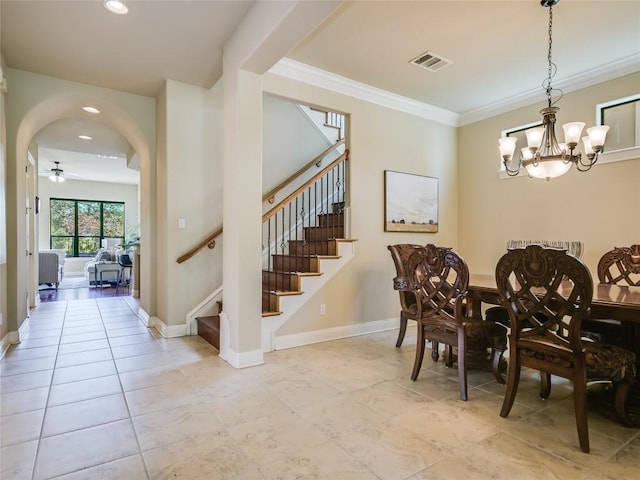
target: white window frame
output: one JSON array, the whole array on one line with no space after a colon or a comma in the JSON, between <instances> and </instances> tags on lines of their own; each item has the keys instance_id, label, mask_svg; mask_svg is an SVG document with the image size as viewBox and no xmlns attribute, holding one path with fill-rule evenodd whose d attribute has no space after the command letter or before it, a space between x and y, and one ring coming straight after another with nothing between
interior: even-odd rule
<instances>
[{"instance_id":1,"label":"white window frame","mask_svg":"<svg viewBox=\"0 0 640 480\"><path fill-rule=\"evenodd\" d=\"M631 160L640 158L640 93L626 97L617 99L610 101L597 104L595 109L597 125L603 125L603 110L615 106L633 102L637 102L636 109L636 146L624 149L610 151L606 151L599 155L598 164L603 163L611 163L620 161Z\"/></svg>"}]
</instances>

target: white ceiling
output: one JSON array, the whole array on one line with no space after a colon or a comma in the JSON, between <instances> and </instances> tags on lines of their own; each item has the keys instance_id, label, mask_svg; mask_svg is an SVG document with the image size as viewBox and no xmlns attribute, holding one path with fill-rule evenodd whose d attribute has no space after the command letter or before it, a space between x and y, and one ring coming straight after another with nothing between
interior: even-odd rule
<instances>
[{"instance_id":1,"label":"white ceiling","mask_svg":"<svg viewBox=\"0 0 640 480\"><path fill-rule=\"evenodd\" d=\"M347 1L287 56L291 59L377 88L471 118L501 106L506 108L515 99L545 102L541 85L547 74L547 35L548 9L540 6L539 0L485 1L448 1ZM119 16L107 13L99 0L70 1L1 0L0 7L2 56L8 67L148 96L156 96L165 78L209 88L220 78L222 46L254 3L250 1L172 0L129 1L129 15ZM563 0L554 7L553 58L559 69L553 85L569 90L640 70L640 0ZM96 141L80 143L76 137L85 126L72 119L53 123L38 134L39 144L48 148L126 156L129 147L124 139L101 125L93 125ZM407 63L427 50L452 60L453 64L435 73ZM40 154L40 161L54 161ZM68 164L69 172L77 168Z\"/></svg>"}]
</instances>

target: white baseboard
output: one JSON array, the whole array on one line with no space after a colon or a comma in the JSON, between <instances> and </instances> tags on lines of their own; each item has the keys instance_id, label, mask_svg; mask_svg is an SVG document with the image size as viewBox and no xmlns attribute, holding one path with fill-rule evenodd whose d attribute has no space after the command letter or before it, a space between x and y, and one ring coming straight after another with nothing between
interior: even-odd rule
<instances>
[{"instance_id":1,"label":"white baseboard","mask_svg":"<svg viewBox=\"0 0 640 480\"><path fill-rule=\"evenodd\" d=\"M344 338L363 335L395 329L399 327L399 318L388 319L349 325L294 334L278 336L274 336L274 346L275 350L279 350Z\"/></svg>"},{"instance_id":2,"label":"white baseboard","mask_svg":"<svg viewBox=\"0 0 640 480\"><path fill-rule=\"evenodd\" d=\"M26 318L20 327L18 331L11 331L7 332L5 336L0 340L0 359L2 359L11 345L19 344L28 334L30 330L29 318Z\"/></svg>"},{"instance_id":3,"label":"white baseboard","mask_svg":"<svg viewBox=\"0 0 640 480\"><path fill-rule=\"evenodd\" d=\"M9 337L10 333L7 333L0 341L0 360L2 359L11 345L12 344L10 341Z\"/></svg>"},{"instance_id":4,"label":"white baseboard","mask_svg":"<svg viewBox=\"0 0 640 480\"><path fill-rule=\"evenodd\" d=\"M264 351L260 349L247 352L237 352L230 347L230 327L228 318L224 310L220 314L220 345L219 356L228 363L235 368L243 368L261 365L264 364Z\"/></svg>"},{"instance_id":5,"label":"white baseboard","mask_svg":"<svg viewBox=\"0 0 640 480\"><path fill-rule=\"evenodd\" d=\"M18 330L17 335L15 338L10 337L11 343L15 344L19 343L24 339L26 338L30 330L30 327L29 318L27 317L22 324ZM15 332L10 332L13 333L17 333Z\"/></svg>"},{"instance_id":6,"label":"white baseboard","mask_svg":"<svg viewBox=\"0 0 640 480\"><path fill-rule=\"evenodd\" d=\"M146 326L150 328L154 327L154 318L156 317L150 317L150 316L144 309L140 308L139 308L138 312L138 316L142 323Z\"/></svg>"},{"instance_id":7,"label":"white baseboard","mask_svg":"<svg viewBox=\"0 0 640 480\"><path fill-rule=\"evenodd\" d=\"M264 364L264 353L262 349L255 350L247 352L236 352L226 347L224 354L220 352L219 356L228 363L235 368L246 368Z\"/></svg>"},{"instance_id":8,"label":"white baseboard","mask_svg":"<svg viewBox=\"0 0 640 480\"><path fill-rule=\"evenodd\" d=\"M159 319L157 317L153 317L154 321L153 324L157 331L165 338L171 338L185 336L187 335L187 324L171 325L167 325Z\"/></svg>"}]
</instances>

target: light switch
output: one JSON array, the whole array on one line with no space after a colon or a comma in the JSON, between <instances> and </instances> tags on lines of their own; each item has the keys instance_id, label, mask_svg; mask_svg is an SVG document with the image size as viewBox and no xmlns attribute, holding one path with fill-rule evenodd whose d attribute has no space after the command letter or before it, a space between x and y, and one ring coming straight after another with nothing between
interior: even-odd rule
<instances>
[{"instance_id":1,"label":"light switch","mask_svg":"<svg viewBox=\"0 0 640 480\"><path fill-rule=\"evenodd\" d=\"M178 229L185 229L186 227L186 219L182 218L179 218L178 221Z\"/></svg>"}]
</instances>

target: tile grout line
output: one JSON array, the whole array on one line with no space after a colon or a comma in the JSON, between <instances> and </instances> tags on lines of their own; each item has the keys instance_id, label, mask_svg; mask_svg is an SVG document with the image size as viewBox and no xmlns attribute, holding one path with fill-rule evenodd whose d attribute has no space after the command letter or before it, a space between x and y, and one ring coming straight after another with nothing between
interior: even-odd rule
<instances>
[{"instance_id":1,"label":"tile grout line","mask_svg":"<svg viewBox=\"0 0 640 480\"><path fill-rule=\"evenodd\" d=\"M149 470L141 446L137 431L134 424L132 415L122 381L120 375L120 371L114 357L110 338L105 328L105 333L116 371L116 373L128 415L128 419L135 438L138 451L144 467L147 478L148 480L150 477ZM104 319L98 302L98 307L101 319L104 326ZM128 303L124 301L127 307L131 308ZM135 312L131 309L134 314Z\"/></svg>"},{"instance_id":2,"label":"tile grout line","mask_svg":"<svg viewBox=\"0 0 640 480\"><path fill-rule=\"evenodd\" d=\"M35 480L36 467L38 460L44 427L51 391L53 384L53 380L55 375L56 365L58 359L59 351L62 339L62 333L64 330L64 326L66 319L67 312L69 308L68 301L65 300L64 314L59 338L53 367L49 384L41 425L39 435L37 441L36 452L31 473L31 479Z\"/></svg>"}]
</instances>

